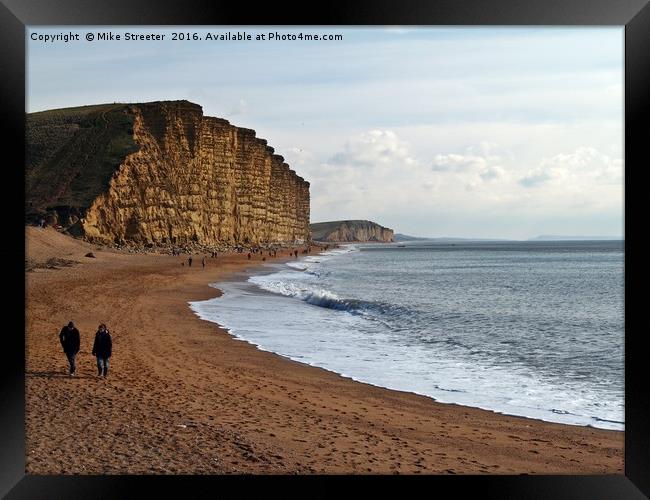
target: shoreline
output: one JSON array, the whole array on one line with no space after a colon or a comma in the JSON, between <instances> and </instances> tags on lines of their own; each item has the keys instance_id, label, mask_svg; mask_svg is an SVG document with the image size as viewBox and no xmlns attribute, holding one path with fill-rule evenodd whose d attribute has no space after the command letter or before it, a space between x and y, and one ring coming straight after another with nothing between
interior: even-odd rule
<instances>
[{"instance_id":1,"label":"shoreline","mask_svg":"<svg viewBox=\"0 0 650 500\"><path fill-rule=\"evenodd\" d=\"M220 256L204 270L180 266L180 257L126 254L97 250L95 246L49 231L27 230L28 257L39 262L53 257L77 261L73 266L27 272L26 391L26 469L29 474L142 473L166 474L189 473L354 473L363 474L386 473L506 473L623 473L623 432L548 422L436 401L426 396L374 386L258 348L209 321L201 320L188 304L221 295L212 284L264 262L246 260L246 254ZM108 380L95 379L93 361L86 346L99 320L106 322L113 333L115 351ZM74 319L83 335L78 378L68 378L56 334L67 320ZM82 257L91 248L97 259ZM278 263L286 259L276 258L265 262Z\"/></svg>"},{"instance_id":2,"label":"shoreline","mask_svg":"<svg viewBox=\"0 0 650 500\"><path fill-rule=\"evenodd\" d=\"M230 328L222 324L217 320L210 319L202 316L201 312L197 311L192 304L205 301L189 301L188 306L199 319L215 325L234 339L251 345L259 351L279 356L289 362L296 363L309 367L327 371L344 379L378 388L426 398L437 404L454 405L460 408L471 408L481 410L508 417L524 418L534 421L584 428L588 428L624 432L626 429L616 429L587 424L571 423L551 420L525 415L519 415L476 405L466 405L461 403L442 401L433 396L423 393L409 390L394 388L378 384L322 366L305 361L265 348L254 341L232 332ZM300 262L300 258L293 260L286 259L260 263L258 265L235 272L236 279L232 276L226 276L219 282L206 284L211 288L217 290L218 294L207 299L207 301L221 297L224 292L220 285L225 282L234 283L247 283L249 277L265 274L271 274L278 271L260 272L265 264L280 264L288 262ZM339 243L339 247L352 246L356 243ZM324 250L310 255L321 255ZM604 422L619 423L600 419ZM374 243L385 243L383 242L370 242Z\"/></svg>"}]
</instances>

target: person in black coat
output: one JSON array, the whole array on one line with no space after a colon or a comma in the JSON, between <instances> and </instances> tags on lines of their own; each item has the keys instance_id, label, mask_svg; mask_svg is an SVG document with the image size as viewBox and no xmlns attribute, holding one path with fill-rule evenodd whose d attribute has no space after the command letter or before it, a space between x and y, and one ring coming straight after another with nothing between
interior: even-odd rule
<instances>
[{"instance_id":1,"label":"person in black coat","mask_svg":"<svg viewBox=\"0 0 650 500\"><path fill-rule=\"evenodd\" d=\"M70 321L67 326L63 327L60 332L59 337L62 348L67 357L69 364L69 372L70 376L74 376L76 372L75 358L80 349L80 335L78 330L72 321Z\"/></svg>"},{"instance_id":2,"label":"person in black coat","mask_svg":"<svg viewBox=\"0 0 650 500\"><path fill-rule=\"evenodd\" d=\"M112 354L112 341L110 333L105 324L100 324L97 332L96 333L92 353L97 357L98 375L106 378L107 376L109 365L109 360Z\"/></svg>"}]
</instances>

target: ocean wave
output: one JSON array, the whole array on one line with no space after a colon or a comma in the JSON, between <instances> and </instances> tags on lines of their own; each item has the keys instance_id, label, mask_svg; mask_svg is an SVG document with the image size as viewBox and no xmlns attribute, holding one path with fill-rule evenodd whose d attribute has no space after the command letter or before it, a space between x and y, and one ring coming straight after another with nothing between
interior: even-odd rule
<instances>
[{"instance_id":1,"label":"ocean wave","mask_svg":"<svg viewBox=\"0 0 650 500\"><path fill-rule=\"evenodd\" d=\"M624 421L612 420L607 419L593 416L591 418L596 421L598 422L609 423L615 424L623 426L625 423Z\"/></svg>"},{"instance_id":2,"label":"ocean wave","mask_svg":"<svg viewBox=\"0 0 650 500\"><path fill-rule=\"evenodd\" d=\"M287 261L286 266L299 271L307 271L310 267L303 262L288 262Z\"/></svg>"},{"instance_id":3,"label":"ocean wave","mask_svg":"<svg viewBox=\"0 0 650 500\"><path fill-rule=\"evenodd\" d=\"M349 253L354 252L358 252L359 248L354 244L345 245L334 249L325 251L318 254L322 256L331 255L337 255Z\"/></svg>"},{"instance_id":4,"label":"ocean wave","mask_svg":"<svg viewBox=\"0 0 650 500\"><path fill-rule=\"evenodd\" d=\"M343 298L332 292L321 288L315 288L305 287L304 284L299 284L281 280L270 279L266 276L254 276L248 280L262 289L280 295L296 298L312 305L329 309L344 311L354 314L375 313L383 314L388 312L394 308L392 305L378 302L349 298Z\"/></svg>"},{"instance_id":5,"label":"ocean wave","mask_svg":"<svg viewBox=\"0 0 650 500\"><path fill-rule=\"evenodd\" d=\"M307 278L310 279L321 279L329 274L329 272L324 270L320 267L307 265L299 262L300 263L293 263L294 265L289 266L292 271L288 274L284 272L276 273L275 276L278 277L278 275L285 277L288 279L294 278L299 280ZM297 279L294 273L295 271L302 273Z\"/></svg>"},{"instance_id":6,"label":"ocean wave","mask_svg":"<svg viewBox=\"0 0 650 500\"><path fill-rule=\"evenodd\" d=\"M305 255L285 263L266 264L265 272L246 281L218 284L224 295L193 306L196 313L227 328L235 337L277 354L342 374L365 383L430 396L439 401L487 409L501 413L570 424L621 430L625 428L622 393L615 379L617 365L609 360L604 374L586 377L617 344L603 336L594 337L595 346L581 356L563 346L576 340L576 331L593 331L592 323L611 333L619 331L608 314L587 324L572 308L564 311L569 319L556 324L556 314L539 307L546 299L558 304L555 278L527 280L528 270L507 267L509 274L499 281L501 262L492 255L464 257L455 250L451 256L435 251L419 260L392 252L368 251L362 246L354 255L355 247L331 249L329 253ZM466 275L454 269L486 259L500 265L496 275L489 267ZM529 296L521 286L502 303L494 300L494 293L515 281L531 287ZM523 306L513 313L513 295L521 296ZM430 273L421 262L435 263Z\"/></svg>"},{"instance_id":7,"label":"ocean wave","mask_svg":"<svg viewBox=\"0 0 650 500\"><path fill-rule=\"evenodd\" d=\"M316 255L310 255L302 258L296 261L289 261L285 263L286 266L292 269L321 277L322 271L316 264L321 264L321 262L326 262L338 256L359 251L359 248L354 245L347 245L345 246L322 252Z\"/></svg>"}]
</instances>

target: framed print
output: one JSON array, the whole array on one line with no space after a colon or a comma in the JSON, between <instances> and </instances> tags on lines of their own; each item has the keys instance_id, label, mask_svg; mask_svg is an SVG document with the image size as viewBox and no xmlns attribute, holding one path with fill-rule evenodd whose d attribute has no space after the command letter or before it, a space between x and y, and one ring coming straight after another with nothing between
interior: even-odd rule
<instances>
[{"instance_id":1,"label":"framed print","mask_svg":"<svg viewBox=\"0 0 650 500\"><path fill-rule=\"evenodd\" d=\"M9 188L5 258L24 260L24 272L9 265L11 329L3 368L2 492L7 498L121 496L139 488L199 494L227 486L363 484L402 488L409 484L500 498L641 498L648 493L648 396L643 383L642 331L631 299L642 286L638 225L639 153L647 138L648 2L590 2L442 1L333 3L308 11L275 4L261 9L204 2L122 2L90 5L73 1L2 1L3 135L17 159L5 166Z\"/></svg>"}]
</instances>

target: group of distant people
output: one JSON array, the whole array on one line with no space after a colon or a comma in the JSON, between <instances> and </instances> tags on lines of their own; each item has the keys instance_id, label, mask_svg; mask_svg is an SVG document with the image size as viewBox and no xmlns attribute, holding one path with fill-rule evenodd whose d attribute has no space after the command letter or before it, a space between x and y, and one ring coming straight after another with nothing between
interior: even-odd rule
<instances>
[{"instance_id":1,"label":"group of distant people","mask_svg":"<svg viewBox=\"0 0 650 500\"><path fill-rule=\"evenodd\" d=\"M105 324L100 324L96 333L92 350L92 355L97 357L98 376L105 378L107 377L109 366L109 361L112 354L112 340L111 335ZM76 357L80 350L80 333L71 320L67 325L62 328L59 335L60 342L69 364L69 376L76 376Z\"/></svg>"},{"instance_id":2,"label":"group of distant people","mask_svg":"<svg viewBox=\"0 0 650 500\"><path fill-rule=\"evenodd\" d=\"M260 254L263 261L266 261L266 256L264 256L264 249L260 247L250 247L246 259L251 260L253 254ZM181 265L183 266L187 263L188 267L192 267L193 258L190 254L186 260L181 261ZM299 251L294 249L290 249L288 255L297 259L298 257ZM269 257L277 257L277 249L271 249L267 251ZM311 245L301 250L301 254L310 254L312 250ZM204 269L206 266L206 257L201 258L201 264ZM244 248L242 247L236 247L237 253L244 253ZM216 251L210 252L210 257L216 258L218 254ZM180 255L180 251L173 250L172 255ZM325 247L326 251L329 247L328 245Z\"/></svg>"}]
</instances>

